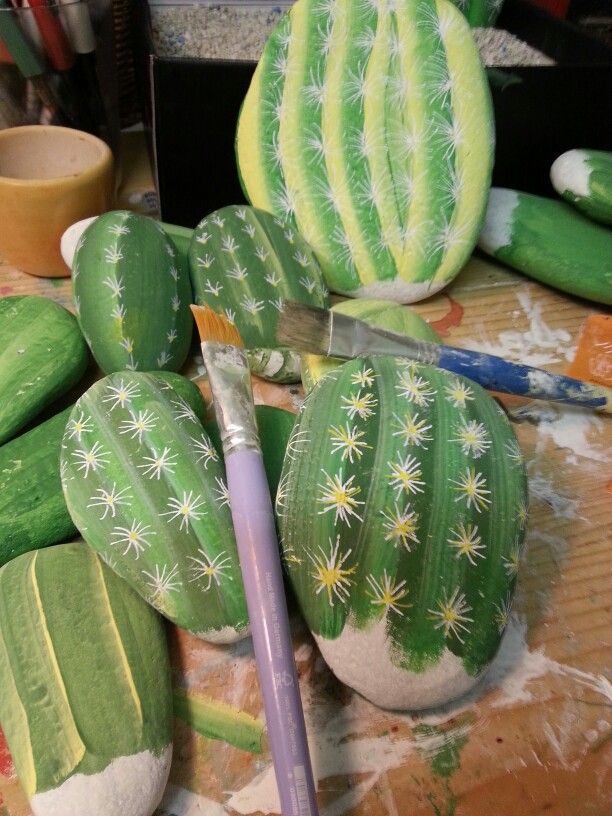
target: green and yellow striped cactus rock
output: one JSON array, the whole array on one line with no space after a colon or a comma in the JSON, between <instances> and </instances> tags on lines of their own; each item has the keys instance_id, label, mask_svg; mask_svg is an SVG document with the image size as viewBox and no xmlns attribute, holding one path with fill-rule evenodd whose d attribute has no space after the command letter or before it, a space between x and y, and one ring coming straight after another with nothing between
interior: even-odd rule
<instances>
[{"instance_id":1,"label":"green and yellow striped cactus rock","mask_svg":"<svg viewBox=\"0 0 612 816\"><path fill-rule=\"evenodd\" d=\"M74 316L61 306L46 298L35 296L13 296L0 299L0 445L13 436L48 405L75 385L84 373L88 362L87 347Z\"/></svg>"},{"instance_id":2,"label":"green and yellow striped cactus rock","mask_svg":"<svg viewBox=\"0 0 612 816\"><path fill-rule=\"evenodd\" d=\"M196 302L224 313L239 331L248 353L250 367L255 374L277 382L294 382L299 380L299 355L292 350L278 347L275 339L278 316L283 307L283 300L293 300L321 307L328 306L328 293L318 264L310 248L293 227L285 228L269 213L246 206L228 206L209 215L200 222L193 235L189 252L192 283Z\"/></svg>"},{"instance_id":3,"label":"green and yellow striped cactus rock","mask_svg":"<svg viewBox=\"0 0 612 816\"><path fill-rule=\"evenodd\" d=\"M588 217L606 224L612 225L612 152L574 149L564 153L555 160L551 167L550 175L553 186L560 195Z\"/></svg>"},{"instance_id":4,"label":"green and yellow striped cactus rock","mask_svg":"<svg viewBox=\"0 0 612 816\"><path fill-rule=\"evenodd\" d=\"M248 619L222 461L191 406L168 384L151 375L137 372L121 372L98 381L76 403L65 431L61 461L61 474L66 501L73 520L83 536L132 587L167 618L200 637L215 642L232 642L247 634Z\"/></svg>"},{"instance_id":5,"label":"green and yellow striped cactus rock","mask_svg":"<svg viewBox=\"0 0 612 816\"><path fill-rule=\"evenodd\" d=\"M356 299L343 301L334 305L332 311L347 315L385 329L412 337L417 339L440 343L440 338L427 322L416 313L407 307L389 301L366 299ZM309 354L303 354L301 364L301 372L304 389L308 393L319 379L342 365L343 361L339 359Z\"/></svg>"},{"instance_id":6,"label":"green and yellow striped cactus rock","mask_svg":"<svg viewBox=\"0 0 612 816\"><path fill-rule=\"evenodd\" d=\"M459 272L473 248L485 210L492 165L494 132L488 84L465 16L446 0L298 0L269 37L244 101L237 129L237 160L245 193L253 205L272 212L300 231L315 252L330 290L355 297L383 298L403 302L417 301L442 288Z\"/></svg>"},{"instance_id":7,"label":"green and yellow striped cactus rock","mask_svg":"<svg viewBox=\"0 0 612 816\"><path fill-rule=\"evenodd\" d=\"M191 302L191 287L187 270L180 268L183 264L173 243L153 219L126 211L111 211L97 218L85 229L77 244L72 265L75 308L81 328L97 362L105 373L126 370L152 371L158 369L179 370L185 361L190 345L193 325L189 307Z\"/></svg>"},{"instance_id":8,"label":"green and yellow striped cactus rock","mask_svg":"<svg viewBox=\"0 0 612 816\"><path fill-rule=\"evenodd\" d=\"M0 719L21 783L35 816L150 816L161 799L168 777L172 752L170 667L161 619L81 541L24 554L0 568Z\"/></svg>"},{"instance_id":9,"label":"green and yellow striped cactus rock","mask_svg":"<svg viewBox=\"0 0 612 816\"><path fill-rule=\"evenodd\" d=\"M388 356L351 361L317 383L307 400L289 442L277 498L277 510L285 562L302 611L326 661L340 679L384 708L417 709L441 704L469 690L493 658L508 619L527 518L526 479L520 450L503 412L479 385L459 376Z\"/></svg>"}]
</instances>

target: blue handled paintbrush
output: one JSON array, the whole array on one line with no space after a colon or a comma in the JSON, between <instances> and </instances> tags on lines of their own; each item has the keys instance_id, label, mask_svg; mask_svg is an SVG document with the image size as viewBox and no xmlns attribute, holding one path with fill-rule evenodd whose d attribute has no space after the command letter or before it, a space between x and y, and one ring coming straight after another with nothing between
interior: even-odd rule
<instances>
[{"instance_id":1,"label":"blue handled paintbrush","mask_svg":"<svg viewBox=\"0 0 612 816\"><path fill-rule=\"evenodd\" d=\"M303 352L345 359L379 354L406 357L422 364L431 365L468 377L487 389L526 397L532 399L541 399L589 407L605 413L612 413L612 390L537 368L507 361L497 356L416 339L384 330L343 314L294 302L286 302L278 321L277 342L282 346L288 346Z\"/></svg>"}]
</instances>

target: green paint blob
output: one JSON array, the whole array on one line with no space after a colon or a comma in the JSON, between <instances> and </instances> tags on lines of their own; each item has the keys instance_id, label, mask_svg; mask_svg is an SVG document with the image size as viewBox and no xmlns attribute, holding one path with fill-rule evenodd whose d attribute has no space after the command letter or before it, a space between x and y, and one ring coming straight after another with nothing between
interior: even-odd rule
<instances>
[{"instance_id":1,"label":"green paint blob","mask_svg":"<svg viewBox=\"0 0 612 816\"><path fill-rule=\"evenodd\" d=\"M265 727L263 722L243 711L237 710L223 703L206 696L189 694L183 690L175 690L173 694L173 707L175 716L187 723L193 729L206 738L224 741L236 747L251 753L259 754L263 752L264 731Z\"/></svg>"}]
</instances>

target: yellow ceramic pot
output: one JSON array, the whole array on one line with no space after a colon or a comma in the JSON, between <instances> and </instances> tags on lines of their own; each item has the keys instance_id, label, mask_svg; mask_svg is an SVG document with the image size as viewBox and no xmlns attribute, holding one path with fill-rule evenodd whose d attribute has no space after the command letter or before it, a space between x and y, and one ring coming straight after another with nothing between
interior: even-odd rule
<instances>
[{"instance_id":1,"label":"yellow ceramic pot","mask_svg":"<svg viewBox=\"0 0 612 816\"><path fill-rule=\"evenodd\" d=\"M0 258L30 274L49 277L62 277L71 274L60 253L60 238L66 228L80 219L97 215L112 208L114 186L112 153L104 142L88 133L62 127L36 125L11 128L0 132Z\"/></svg>"}]
</instances>

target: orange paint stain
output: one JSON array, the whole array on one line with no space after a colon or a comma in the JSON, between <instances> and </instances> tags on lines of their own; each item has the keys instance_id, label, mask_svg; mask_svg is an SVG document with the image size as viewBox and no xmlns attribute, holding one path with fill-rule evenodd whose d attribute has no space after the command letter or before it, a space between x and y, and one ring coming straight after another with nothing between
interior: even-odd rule
<instances>
[{"instance_id":1,"label":"orange paint stain","mask_svg":"<svg viewBox=\"0 0 612 816\"><path fill-rule=\"evenodd\" d=\"M587 318L583 327L575 357L568 370L570 376L608 387L612 387L612 317L603 315L592 315Z\"/></svg>"},{"instance_id":2,"label":"orange paint stain","mask_svg":"<svg viewBox=\"0 0 612 816\"><path fill-rule=\"evenodd\" d=\"M441 337L447 337L451 334L450 329L454 327L458 327L461 323L463 316L464 310L463 306L454 300L449 295L445 295L449 302L450 306L448 313L441 318L435 321L430 321L430 325L437 333Z\"/></svg>"}]
</instances>

